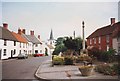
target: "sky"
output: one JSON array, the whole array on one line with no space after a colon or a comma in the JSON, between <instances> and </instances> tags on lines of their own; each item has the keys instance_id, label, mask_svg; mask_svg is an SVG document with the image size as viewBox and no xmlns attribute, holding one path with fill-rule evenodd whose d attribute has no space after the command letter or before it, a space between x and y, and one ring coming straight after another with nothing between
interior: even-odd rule
<instances>
[{"instance_id":1,"label":"sky","mask_svg":"<svg viewBox=\"0 0 120 81\"><path fill-rule=\"evenodd\" d=\"M118 2L114 0L109 0L109 3L108 0L101 2L90 2L74 1L70 0L70 1L65 0L65 3L64 1L60 1L58 2L54 0L55 1L45 0L46 1L41 0L41 2L39 2L36 0L33 2L29 0L25 0L20 2L16 2L15 0L2 0L2 3L0 3L0 16L1 14L0 19L2 19L2 21L0 21L0 25L5 22L8 23L9 27L10 30L16 32L18 31L18 28L22 28L26 29L26 34L30 34L30 30L34 30L36 36L39 35L40 35L42 40L47 40L48 38L49 40L51 28L53 31L53 35L56 40L58 37L69 36L73 36L73 31L77 32L76 33L76 37L78 36L82 36L82 21L86 22L85 23L85 37L87 37L93 32L97 29L105 26L110 24L110 18L116 18L116 22L118 22ZM17 0L19 1L21 0ZM112 2L113 1L115 2Z\"/></svg>"}]
</instances>

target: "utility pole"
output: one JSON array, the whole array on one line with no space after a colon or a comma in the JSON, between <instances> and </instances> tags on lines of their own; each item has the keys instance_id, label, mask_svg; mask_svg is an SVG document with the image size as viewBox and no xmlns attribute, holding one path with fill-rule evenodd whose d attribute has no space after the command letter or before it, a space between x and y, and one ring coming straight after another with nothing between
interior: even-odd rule
<instances>
[{"instance_id":1,"label":"utility pole","mask_svg":"<svg viewBox=\"0 0 120 81\"><path fill-rule=\"evenodd\" d=\"M85 50L85 44L84 33L84 26L85 28L84 24L84 20L82 23L83 35L83 50Z\"/></svg>"}]
</instances>

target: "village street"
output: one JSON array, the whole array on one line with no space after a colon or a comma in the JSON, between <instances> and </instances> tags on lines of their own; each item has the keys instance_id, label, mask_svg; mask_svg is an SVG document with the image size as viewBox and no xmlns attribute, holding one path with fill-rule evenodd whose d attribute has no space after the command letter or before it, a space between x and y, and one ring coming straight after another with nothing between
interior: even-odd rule
<instances>
[{"instance_id":1,"label":"village street","mask_svg":"<svg viewBox=\"0 0 120 81\"><path fill-rule=\"evenodd\" d=\"M41 63L45 61L50 59L50 57L30 57L27 59L19 59L7 60L3 60L2 65L2 79L32 79L36 81L37 80L34 76L34 74Z\"/></svg>"}]
</instances>

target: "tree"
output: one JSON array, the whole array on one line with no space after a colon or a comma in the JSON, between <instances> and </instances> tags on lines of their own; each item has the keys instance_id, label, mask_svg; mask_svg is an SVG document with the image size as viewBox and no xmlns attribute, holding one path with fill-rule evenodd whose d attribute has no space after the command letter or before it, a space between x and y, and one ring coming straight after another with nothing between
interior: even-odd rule
<instances>
[{"instance_id":1,"label":"tree","mask_svg":"<svg viewBox=\"0 0 120 81\"><path fill-rule=\"evenodd\" d=\"M74 39L71 38L73 37L66 37L66 40L63 41L64 44L68 49L76 51L80 51L81 48L82 50L82 39L79 37L78 37Z\"/></svg>"},{"instance_id":2,"label":"tree","mask_svg":"<svg viewBox=\"0 0 120 81\"><path fill-rule=\"evenodd\" d=\"M61 52L63 52L67 50L67 49L64 44L63 41L66 39L63 37L58 37L60 38L57 38L56 43L55 47L56 46L54 51L53 52L54 55L57 55Z\"/></svg>"}]
</instances>

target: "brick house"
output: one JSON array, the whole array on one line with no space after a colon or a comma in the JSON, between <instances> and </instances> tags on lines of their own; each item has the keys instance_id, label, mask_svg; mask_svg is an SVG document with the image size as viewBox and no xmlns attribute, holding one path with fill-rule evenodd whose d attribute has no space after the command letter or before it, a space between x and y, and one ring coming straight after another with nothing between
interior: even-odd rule
<instances>
[{"instance_id":1,"label":"brick house","mask_svg":"<svg viewBox=\"0 0 120 81\"><path fill-rule=\"evenodd\" d=\"M95 31L85 39L87 39L87 44L88 48L92 46L93 47L95 47L99 49L104 51L108 51L110 49L108 48L113 48L114 50L113 45L117 45L117 42L113 41L114 37L113 38L113 33L117 27L120 27L120 22L115 23L115 18L111 18L111 24L100 28Z\"/></svg>"}]
</instances>

